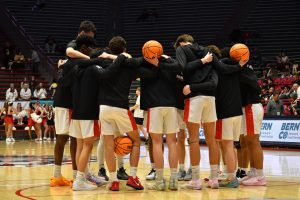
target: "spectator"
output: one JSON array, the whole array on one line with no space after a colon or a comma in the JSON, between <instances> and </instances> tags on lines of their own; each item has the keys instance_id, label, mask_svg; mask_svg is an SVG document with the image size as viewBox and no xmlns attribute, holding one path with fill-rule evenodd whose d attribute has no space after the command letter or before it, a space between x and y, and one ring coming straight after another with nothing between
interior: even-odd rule
<instances>
[{"instance_id":1,"label":"spectator","mask_svg":"<svg viewBox=\"0 0 300 200\"><path fill-rule=\"evenodd\" d=\"M18 93L16 89L15 90L14 85L12 82L10 85L10 88L7 89L6 94L6 101L10 102L14 102L17 98L18 97Z\"/></svg>"},{"instance_id":2,"label":"spectator","mask_svg":"<svg viewBox=\"0 0 300 200\"><path fill-rule=\"evenodd\" d=\"M41 82L36 88L34 92L34 96L35 98L40 100L45 99L46 99L47 93L45 89L44 90L43 85Z\"/></svg>"},{"instance_id":3,"label":"spectator","mask_svg":"<svg viewBox=\"0 0 300 200\"><path fill-rule=\"evenodd\" d=\"M21 90L23 87L24 89L24 84L28 83L27 78L28 77L24 77L23 81L20 83Z\"/></svg>"},{"instance_id":4,"label":"spectator","mask_svg":"<svg viewBox=\"0 0 300 200\"><path fill-rule=\"evenodd\" d=\"M300 98L299 96L298 98L296 93L292 93L291 96L292 101L290 107L291 115L300 115Z\"/></svg>"},{"instance_id":5,"label":"spectator","mask_svg":"<svg viewBox=\"0 0 300 200\"><path fill-rule=\"evenodd\" d=\"M20 49L17 49L16 52L16 54L15 54L13 63L11 67L14 69L23 68L25 68L25 58Z\"/></svg>"},{"instance_id":6,"label":"spectator","mask_svg":"<svg viewBox=\"0 0 300 200\"><path fill-rule=\"evenodd\" d=\"M263 69L261 79L266 79L267 78L267 74L269 72L265 69Z\"/></svg>"},{"instance_id":7,"label":"spectator","mask_svg":"<svg viewBox=\"0 0 300 200\"><path fill-rule=\"evenodd\" d=\"M297 94L297 98L299 98L300 96L300 89L299 84L295 82L292 87L292 92L295 92Z\"/></svg>"},{"instance_id":8,"label":"spectator","mask_svg":"<svg viewBox=\"0 0 300 200\"><path fill-rule=\"evenodd\" d=\"M279 56L276 56L277 63L281 71L282 69L283 71L284 66L288 63L289 63L289 59L285 52L281 51L278 55Z\"/></svg>"},{"instance_id":9,"label":"spectator","mask_svg":"<svg viewBox=\"0 0 300 200\"><path fill-rule=\"evenodd\" d=\"M261 101L267 101L268 100L268 96L267 91L264 87L263 89L262 87L260 97Z\"/></svg>"},{"instance_id":10,"label":"spectator","mask_svg":"<svg viewBox=\"0 0 300 200\"><path fill-rule=\"evenodd\" d=\"M275 84L274 86L273 79L272 78L268 78L267 81L267 89L270 89L272 86L274 89Z\"/></svg>"},{"instance_id":11,"label":"spectator","mask_svg":"<svg viewBox=\"0 0 300 200\"><path fill-rule=\"evenodd\" d=\"M32 65L32 69L33 73L38 73L38 68L40 63L40 59L38 54L36 50L35 49L31 49L32 54L31 57Z\"/></svg>"},{"instance_id":12,"label":"spectator","mask_svg":"<svg viewBox=\"0 0 300 200\"><path fill-rule=\"evenodd\" d=\"M293 64L292 71L292 75L296 75L296 76L300 75L300 71L299 66L298 64Z\"/></svg>"},{"instance_id":13,"label":"spectator","mask_svg":"<svg viewBox=\"0 0 300 200\"><path fill-rule=\"evenodd\" d=\"M47 53L54 53L56 50L56 42L53 36L49 35L45 41L45 49Z\"/></svg>"},{"instance_id":14,"label":"spectator","mask_svg":"<svg viewBox=\"0 0 300 200\"><path fill-rule=\"evenodd\" d=\"M20 99L22 100L29 101L31 99L31 95L32 95L30 88L29 90L29 86L26 82L24 85L23 83L23 87L20 92Z\"/></svg>"},{"instance_id":15,"label":"spectator","mask_svg":"<svg viewBox=\"0 0 300 200\"><path fill-rule=\"evenodd\" d=\"M29 82L29 87L31 91L34 91L37 85L37 83L35 79L35 76L31 76L31 80Z\"/></svg>"},{"instance_id":16,"label":"spectator","mask_svg":"<svg viewBox=\"0 0 300 200\"><path fill-rule=\"evenodd\" d=\"M284 86L282 89L281 93L279 97L279 99L289 99L290 97L291 92L290 91L290 87L288 86Z\"/></svg>"},{"instance_id":17,"label":"spectator","mask_svg":"<svg viewBox=\"0 0 300 200\"><path fill-rule=\"evenodd\" d=\"M9 65L11 65L13 61L14 57L14 50L10 43L10 42L7 41L5 44L5 46L2 51L3 53L2 59L2 63L5 68L9 68Z\"/></svg>"},{"instance_id":18,"label":"spectator","mask_svg":"<svg viewBox=\"0 0 300 200\"><path fill-rule=\"evenodd\" d=\"M54 96L56 91L57 86L57 82L56 79L53 79L53 81L50 87L49 86L49 91L52 91L51 99L53 99Z\"/></svg>"},{"instance_id":19,"label":"spectator","mask_svg":"<svg viewBox=\"0 0 300 200\"><path fill-rule=\"evenodd\" d=\"M267 77L271 79L272 78L277 78L278 77L278 73L274 66L270 66L270 68L267 73Z\"/></svg>"},{"instance_id":20,"label":"spectator","mask_svg":"<svg viewBox=\"0 0 300 200\"><path fill-rule=\"evenodd\" d=\"M273 99L269 100L269 101L267 105L266 112L267 110L267 115L270 115L275 116L275 115L279 116L283 114L284 108L282 103L280 99L279 101L279 92L275 91L273 97Z\"/></svg>"},{"instance_id":21,"label":"spectator","mask_svg":"<svg viewBox=\"0 0 300 200\"><path fill-rule=\"evenodd\" d=\"M270 87L267 93L267 100L269 100L273 98L274 92L274 87Z\"/></svg>"}]
</instances>

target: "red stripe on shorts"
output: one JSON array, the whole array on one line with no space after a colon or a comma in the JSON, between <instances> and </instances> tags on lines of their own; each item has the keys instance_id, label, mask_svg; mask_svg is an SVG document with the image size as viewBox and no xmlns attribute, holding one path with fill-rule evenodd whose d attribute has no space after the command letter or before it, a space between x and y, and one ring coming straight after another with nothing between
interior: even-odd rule
<instances>
[{"instance_id":1,"label":"red stripe on shorts","mask_svg":"<svg viewBox=\"0 0 300 200\"><path fill-rule=\"evenodd\" d=\"M150 126L150 109L148 109L147 116L147 120L146 124L147 122L146 127L148 134L149 132L150 127L149 129Z\"/></svg>"},{"instance_id":2,"label":"red stripe on shorts","mask_svg":"<svg viewBox=\"0 0 300 200\"><path fill-rule=\"evenodd\" d=\"M218 119L216 123L216 133L215 138L219 140L222 140L222 119Z\"/></svg>"},{"instance_id":3,"label":"red stripe on shorts","mask_svg":"<svg viewBox=\"0 0 300 200\"><path fill-rule=\"evenodd\" d=\"M69 123L71 121L72 117L72 111L73 113L72 109L69 109Z\"/></svg>"},{"instance_id":4,"label":"red stripe on shorts","mask_svg":"<svg viewBox=\"0 0 300 200\"><path fill-rule=\"evenodd\" d=\"M135 120L131 111L128 110L128 115L130 119L130 120L133 130L138 130Z\"/></svg>"},{"instance_id":5,"label":"red stripe on shorts","mask_svg":"<svg viewBox=\"0 0 300 200\"><path fill-rule=\"evenodd\" d=\"M95 137L99 137L100 135L100 129L98 120L94 120L94 135Z\"/></svg>"},{"instance_id":6,"label":"red stripe on shorts","mask_svg":"<svg viewBox=\"0 0 300 200\"><path fill-rule=\"evenodd\" d=\"M245 110L246 124L247 135L252 135L256 134L254 132L254 121L253 117L254 117L253 115L252 104L249 104L245 106Z\"/></svg>"},{"instance_id":7,"label":"red stripe on shorts","mask_svg":"<svg viewBox=\"0 0 300 200\"><path fill-rule=\"evenodd\" d=\"M190 109L190 99L186 99L185 101L184 112L184 117L183 118L184 122L188 122Z\"/></svg>"}]
</instances>

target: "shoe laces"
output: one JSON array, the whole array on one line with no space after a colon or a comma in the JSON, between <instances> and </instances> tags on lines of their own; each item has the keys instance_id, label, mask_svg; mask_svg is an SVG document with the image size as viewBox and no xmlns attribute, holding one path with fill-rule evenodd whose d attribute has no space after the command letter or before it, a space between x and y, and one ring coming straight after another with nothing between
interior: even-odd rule
<instances>
[{"instance_id":1,"label":"shoe laces","mask_svg":"<svg viewBox=\"0 0 300 200\"><path fill-rule=\"evenodd\" d=\"M150 174L157 172L152 168L148 175L152 175Z\"/></svg>"}]
</instances>

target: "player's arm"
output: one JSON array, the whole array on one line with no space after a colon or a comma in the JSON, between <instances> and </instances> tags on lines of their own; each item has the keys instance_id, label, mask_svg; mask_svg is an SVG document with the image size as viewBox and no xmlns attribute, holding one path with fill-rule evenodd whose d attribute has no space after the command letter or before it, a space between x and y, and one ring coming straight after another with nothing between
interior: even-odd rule
<instances>
[{"instance_id":1,"label":"player's arm","mask_svg":"<svg viewBox=\"0 0 300 200\"><path fill-rule=\"evenodd\" d=\"M97 68L97 72L99 76L99 79L102 79L111 77L116 73L120 70L119 69L124 61L127 57L123 54L120 54L116 59L116 60L109 65L109 66L104 69L104 68L98 66Z\"/></svg>"},{"instance_id":2,"label":"player's arm","mask_svg":"<svg viewBox=\"0 0 300 200\"><path fill-rule=\"evenodd\" d=\"M258 83L257 81L258 81L257 77L256 76L252 70L250 69L244 68L246 69L241 70L241 72L239 74L239 78L241 83L243 83L247 85L256 91L260 93L261 92L261 88Z\"/></svg>"},{"instance_id":3,"label":"player's arm","mask_svg":"<svg viewBox=\"0 0 300 200\"><path fill-rule=\"evenodd\" d=\"M214 56L214 58L212 62L215 69L221 73L225 74L229 74L233 73L238 72L242 69L240 68L246 64L246 63L242 61L239 62L239 64L226 64L230 61L228 59L224 59L220 60L215 57L217 56Z\"/></svg>"},{"instance_id":4,"label":"player's arm","mask_svg":"<svg viewBox=\"0 0 300 200\"><path fill-rule=\"evenodd\" d=\"M188 85L186 85L183 89L183 94L186 95L190 94L191 92L206 91L210 91L216 89L218 82L218 76L215 70L212 70L211 74L209 76L209 80L206 81L202 83L195 83Z\"/></svg>"},{"instance_id":5,"label":"player's arm","mask_svg":"<svg viewBox=\"0 0 300 200\"><path fill-rule=\"evenodd\" d=\"M84 54L79 51L78 51L71 47L68 47L66 50L66 55L71 58L87 59L90 59L90 57Z\"/></svg>"}]
</instances>

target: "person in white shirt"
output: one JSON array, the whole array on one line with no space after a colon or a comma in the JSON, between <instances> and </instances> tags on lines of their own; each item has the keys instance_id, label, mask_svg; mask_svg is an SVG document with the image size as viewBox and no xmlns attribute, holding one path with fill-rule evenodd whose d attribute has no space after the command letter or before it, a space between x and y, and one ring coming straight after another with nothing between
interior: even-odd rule
<instances>
[{"instance_id":1,"label":"person in white shirt","mask_svg":"<svg viewBox=\"0 0 300 200\"><path fill-rule=\"evenodd\" d=\"M297 98L300 98L300 88L298 83L296 82L295 82L292 87L292 88L291 92L292 90L291 94L293 92L297 93Z\"/></svg>"},{"instance_id":2,"label":"person in white shirt","mask_svg":"<svg viewBox=\"0 0 300 200\"><path fill-rule=\"evenodd\" d=\"M43 85L41 82L37 87L34 92L34 97L40 100L42 99L46 99L47 93L45 89L44 90Z\"/></svg>"},{"instance_id":3,"label":"person in white shirt","mask_svg":"<svg viewBox=\"0 0 300 200\"><path fill-rule=\"evenodd\" d=\"M130 111L133 111L134 109L134 117L139 130L140 131L142 132L147 142L148 140L148 134L145 130L143 126L144 116L143 110L140 109L140 97L141 89L139 86L136 91L137 99L136 98L136 103L132 108L131 106Z\"/></svg>"},{"instance_id":4,"label":"person in white shirt","mask_svg":"<svg viewBox=\"0 0 300 200\"><path fill-rule=\"evenodd\" d=\"M7 89L6 94L6 101L13 102L17 99L18 95L18 93L16 89L14 88L14 84L12 83L11 82L10 87L11 88Z\"/></svg>"},{"instance_id":5,"label":"person in white shirt","mask_svg":"<svg viewBox=\"0 0 300 200\"><path fill-rule=\"evenodd\" d=\"M21 100L29 101L31 97L32 93L31 95L31 89L30 91L29 86L26 82L24 85L23 83L23 87L20 92L20 96Z\"/></svg>"}]
</instances>

